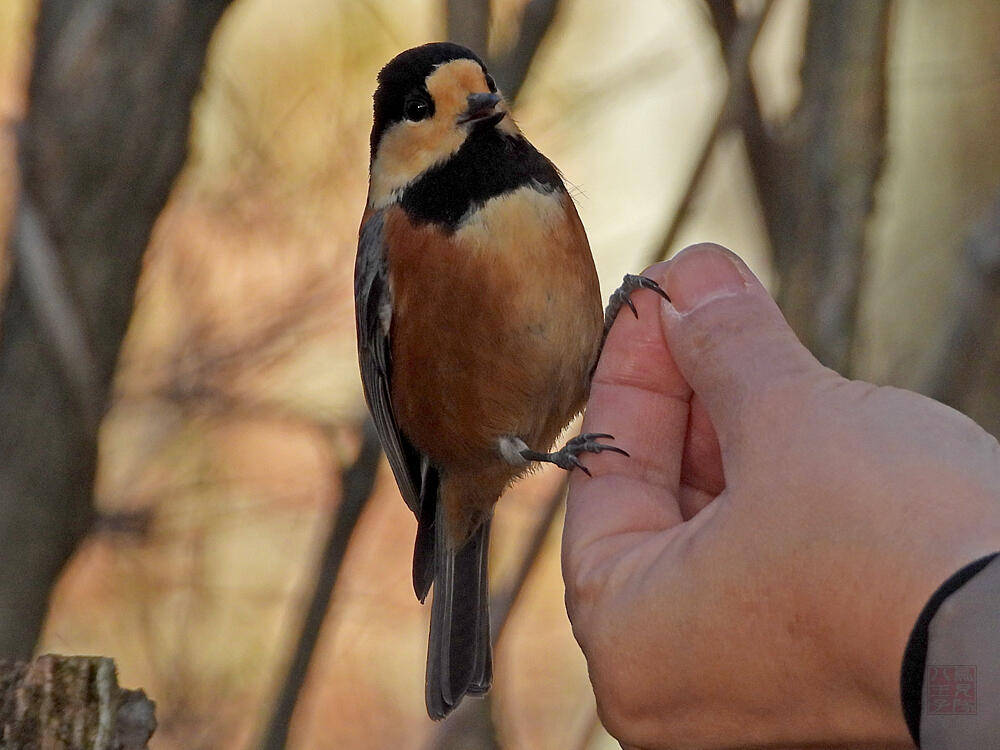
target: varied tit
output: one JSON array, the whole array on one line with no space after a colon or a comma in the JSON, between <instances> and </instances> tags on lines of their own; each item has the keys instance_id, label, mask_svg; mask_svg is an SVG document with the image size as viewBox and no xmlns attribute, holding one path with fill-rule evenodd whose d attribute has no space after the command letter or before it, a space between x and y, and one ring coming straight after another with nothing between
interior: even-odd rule
<instances>
[{"instance_id":1,"label":"varied tit","mask_svg":"<svg viewBox=\"0 0 1000 750\"><path fill-rule=\"evenodd\" d=\"M419 521L413 559L413 586L420 602L434 585L426 675L426 706L432 719L443 718L468 694L484 694L493 681L487 579L488 535L494 505L507 486L539 462L582 468L580 453L623 450L600 441L609 435L581 435L556 452L545 453L569 421L582 410L607 327L632 290L642 286L664 293L644 277L628 276L603 313L597 276L585 230L557 169L524 138L483 62L471 51L455 44L432 43L400 53L381 70L374 98L369 191L361 228L355 275L357 329L361 372L366 399L402 496Z\"/></svg>"}]
</instances>

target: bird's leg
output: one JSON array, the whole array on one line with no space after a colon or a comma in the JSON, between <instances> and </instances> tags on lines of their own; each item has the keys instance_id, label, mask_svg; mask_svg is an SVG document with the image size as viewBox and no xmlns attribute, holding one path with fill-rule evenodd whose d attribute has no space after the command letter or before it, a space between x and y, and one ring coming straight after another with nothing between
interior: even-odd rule
<instances>
[{"instance_id":1,"label":"bird's leg","mask_svg":"<svg viewBox=\"0 0 1000 750\"><path fill-rule=\"evenodd\" d=\"M635 306L630 297L633 292L639 289L649 289L657 293L665 300L670 302L670 298L657 282L652 279L638 275L626 274L620 287L612 293L605 311L605 318L603 340L607 335L619 312L623 306L627 306L638 319L638 314Z\"/></svg>"},{"instance_id":2,"label":"bird's leg","mask_svg":"<svg viewBox=\"0 0 1000 750\"><path fill-rule=\"evenodd\" d=\"M590 472L579 459L581 453L599 453L608 451L629 457L629 453L622 449L599 441L603 439L614 440L613 436L605 433L584 433L568 441L561 450L549 453L532 450L523 440L517 437L502 437L499 442L499 450L504 459L513 466L524 467L533 462L552 463L567 471L577 467L589 476ZM626 305L638 319L638 313L629 296L638 289L651 289L669 302L670 299L664 290L653 280L639 275L627 274L623 279L623 283L611 296L605 311L605 323L601 343L601 350L609 331L621 308Z\"/></svg>"},{"instance_id":3,"label":"bird's leg","mask_svg":"<svg viewBox=\"0 0 1000 750\"><path fill-rule=\"evenodd\" d=\"M530 449L524 441L516 437L506 437L500 440L500 452L507 461L516 466L526 466L532 462L544 462L554 464L565 470L580 469L590 477L590 472L581 462L578 457L580 453L600 453L606 451L614 452L629 457L628 453L623 449L600 442L601 439L614 439L612 435L601 433L584 433L568 441L562 449L549 453L540 452Z\"/></svg>"}]
</instances>

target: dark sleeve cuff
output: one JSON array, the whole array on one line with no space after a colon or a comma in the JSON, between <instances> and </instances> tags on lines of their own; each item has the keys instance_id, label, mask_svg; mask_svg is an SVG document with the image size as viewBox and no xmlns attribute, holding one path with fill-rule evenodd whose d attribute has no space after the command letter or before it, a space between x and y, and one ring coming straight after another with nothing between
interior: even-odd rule
<instances>
[{"instance_id":1,"label":"dark sleeve cuff","mask_svg":"<svg viewBox=\"0 0 1000 750\"><path fill-rule=\"evenodd\" d=\"M954 574L943 583L932 596L921 612L911 633L904 655L901 673L901 694L904 714L911 736L919 747L923 684L928 646L928 631L930 623L942 603L988 565L999 553L994 553L967 565Z\"/></svg>"}]
</instances>

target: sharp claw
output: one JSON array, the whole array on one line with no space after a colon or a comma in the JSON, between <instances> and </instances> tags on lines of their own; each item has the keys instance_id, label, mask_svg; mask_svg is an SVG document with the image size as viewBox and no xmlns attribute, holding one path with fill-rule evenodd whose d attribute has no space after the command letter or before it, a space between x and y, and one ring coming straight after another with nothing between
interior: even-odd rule
<instances>
[{"instance_id":1,"label":"sharp claw","mask_svg":"<svg viewBox=\"0 0 1000 750\"><path fill-rule=\"evenodd\" d=\"M656 293L664 299L669 302L671 301L669 297L665 291L661 288L659 284L651 280L647 280L650 282L648 284L644 284L643 287Z\"/></svg>"},{"instance_id":2,"label":"sharp claw","mask_svg":"<svg viewBox=\"0 0 1000 750\"><path fill-rule=\"evenodd\" d=\"M598 452L613 452L627 457L631 456L623 449L619 448L615 446L601 445L601 446Z\"/></svg>"},{"instance_id":3,"label":"sharp claw","mask_svg":"<svg viewBox=\"0 0 1000 750\"><path fill-rule=\"evenodd\" d=\"M581 462L579 455L583 453L595 453L610 452L619 454L625 457L631 457L625 449L597 441L602 440L614 440L614 436L608 433L583 433L569 440L561 450L553 453L539 453L526 449L521 451L521 456L527 461L542 461L552 463L567 471L578 468L585 473L588 477L592 477L591 471Z\"/></svg>"},{"instance_id":4,"label":"sharp claw","mask_svg":"<svg viewBox=\"0 0 1000 750\"><path fill-rule=\"evenodd\" d=\"M670 298L657 282L652 279L639 275L630 277L632 282L637 288L643 288L651 290L655 292L668 301L670 301Z\"/></svg>"},{"instance_id":5,"label":"sharp claw","mask_svg":"<svg viewBox=\"0 0 1000 750\"><path fill-rule=\"evenodd\" d=\"M665 300L671 302L670 298L657 282L647 277L630 274L626 274L623 279L623 283L611 296L606 313L605 336L621 308L627 306L632 312L635 318L639 317L637 309L631 298L631 293L638 289L648 289L655 292Z\"/></svg>"}]
</instances>

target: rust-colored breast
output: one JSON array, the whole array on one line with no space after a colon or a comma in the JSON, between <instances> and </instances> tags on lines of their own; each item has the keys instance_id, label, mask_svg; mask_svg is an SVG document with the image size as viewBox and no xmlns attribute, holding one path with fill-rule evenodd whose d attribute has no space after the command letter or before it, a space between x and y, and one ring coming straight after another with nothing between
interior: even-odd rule
<instances>
[{"instance_id":1,"label":"rust-colored breast","mask_svg":"<svg viewBox=\"0 0 1000 750\"><path fill-rule=\"evenodd\" d=\"M563 192L544 193L527 187L491 200L451 234L432 224L414 225L398 205L386 213L386 239L394 305L391 332L393 363L392 399L399 425L410 440L448 474L485 472L506 482L519 471L503 464L496 445L501 436L518 436L536 450L547 450L565 424L582 408L587 392L590 371L598 352L603 322L598 280L584 230L569 196Z\"/></svg>"}]
</instances>

